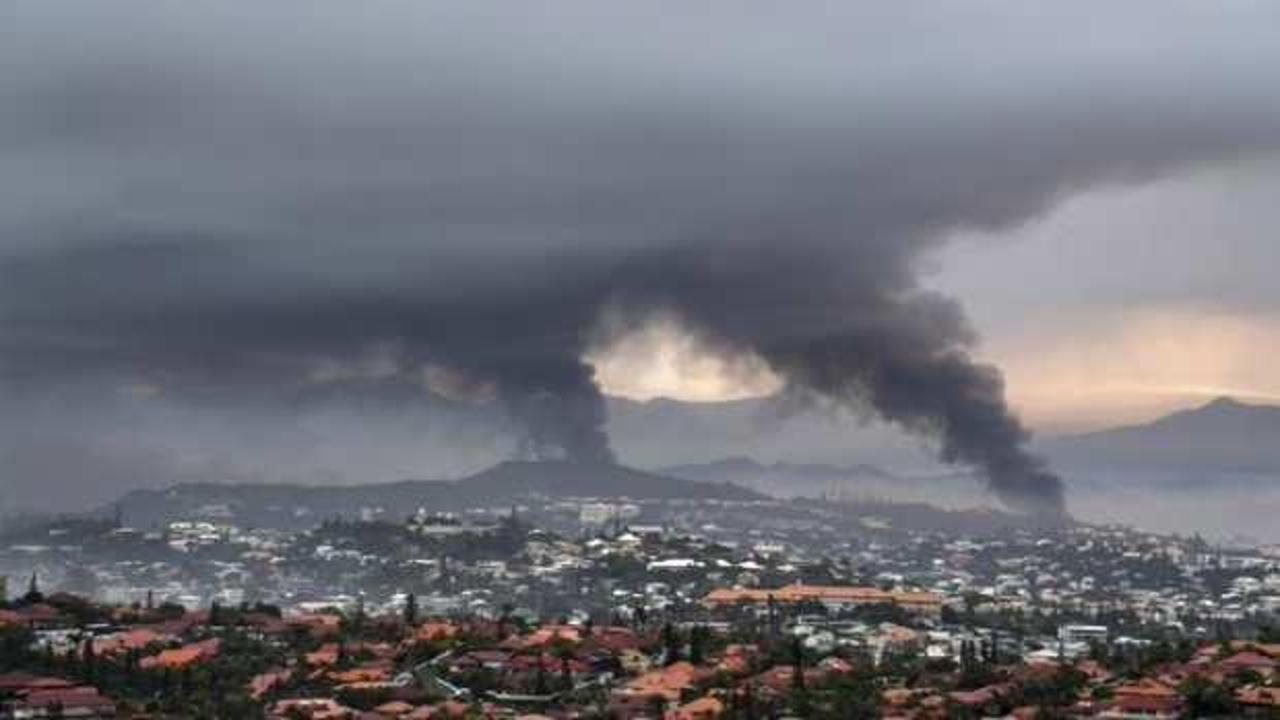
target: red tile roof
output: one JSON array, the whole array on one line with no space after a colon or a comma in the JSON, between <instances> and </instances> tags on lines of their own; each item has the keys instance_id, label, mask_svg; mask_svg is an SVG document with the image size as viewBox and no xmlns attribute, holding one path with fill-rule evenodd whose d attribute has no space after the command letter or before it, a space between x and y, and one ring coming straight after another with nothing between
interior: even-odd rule
<instances>
[{"instance_id":1,"label":"red tile roof","mask_svg":"<svg viewBox=\"0 0 1280 720\"><path fill-rule=\"evenodd\" d=\"M143 658L139 665L144 669L157 668L167 668L176 669L211 659L217 656L221 647L221 641L215 638L208 640L187 645L180 648L165 650L154 656Z\"/></svg>"},{"instance_id":2,"label":"red tile roof","mask_svg":"<svg viewBox=\"0 0 1280 720\"><path fill-rule=\"evenodd\" d=\"M664 668L650 672L633 679L622 687L615 691L615 695L635 697L661 697L670 702L677 702L684 691L693 686L704 673L688 662L678 662Z\"/></svg>"},{"instance_id":3,"label":"red tile roof","mask_svg":"<svg viewBox=\"0 0 1280 720\"><path fill-rule=\"evenodd\" d=\"M1235 695L1236 699L1240 704L1253 707L1263 707L1280 709L1280 688L1256 687L1246 687L1238 690Z\"/></svg>"},{"instance_id":4,"label":"red tile roof","mask_svg":"<svg viewBox=\"0 0 1280 720\"><path fill-rule=\"evenodd\" d=\"M1280 663L1271 657L1258 652L1248 651L1239 652L1221 661L1219 665L1230 670L1245 669L1263 671L1275 670Z\"/></svg>"},{"instance_id":5,"label":"red tile roof","mask_svg":"<svg viewBox=\"0 0 1280 720\"><path fill-rule=\"evenodd\" d=\"M100 637L93 640L94 652L100 655L106 655L142 649L153 643L166 641L170 638L145 627Z\"/></svg>"},{"instance_id":6,"label":"red tile roof","mask_svg":"<svg viewBox=\"0 0 1280 720\"><path fill-rule=\"evenodd\" d=\"M1123 712L1139 714L1164 713L1174 713L1181 705L1181 697L1175 689L1157 681L1148 678L1115 688L1111 706Z\"/></svg>"},{"instance_id":7,"label":"red tile roof","mask_svg":"<svg viewBox=\"0 0 1280 720\"><path fill-rule=\"evenodd\" d=\"M74 686L72 682L61 678L37 675L24 672L14 672L10 673L0 674L0 691L6 691L15 693L35 689L67 688Z\"/></svg>"},{"instance_id":8,"label":"red tile roof","mask_svg":"<svg viewBox=\"0 0 1280 720\"><path fill-rule=\"evenodd\" d=\"M97 688L89 686L77 686L64 688L35 690L28 693L13 705L15 710L32 709L44 709L54 706L59 706L66 715L78 714L77 711L90 710L100 713L115 710L115 701L100 694Z\"/></svg>"},{"instance_id":9,"label":"red tile roof","mask_svg":"<svg viewBox=\"0 0 1280 720\"><path fill-rule=\"evenodd\" d=\"M725 707L723 702L716 698L708 696L704 696L678 708L672 715L672 720L711 720L718 717L724 713Z\"/></svg>"},{"instance_id":10,"label":"red tile roof","mask_svg":"<svg viewBox=\"0 0 1280 720\"><path fill-rule=\"evenodd\" d=\"M256 700L260 700L277 687L291 679L293 674L292 670L276 670L257 675L248 682L249 695Z\"/></svg>"}]
</instances>

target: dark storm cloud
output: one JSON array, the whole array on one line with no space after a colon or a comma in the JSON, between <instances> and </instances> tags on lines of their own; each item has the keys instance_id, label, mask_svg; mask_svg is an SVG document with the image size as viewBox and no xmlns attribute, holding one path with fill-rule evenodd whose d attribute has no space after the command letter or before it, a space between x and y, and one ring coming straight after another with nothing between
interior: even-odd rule
<instances>
[{"instance_id":1,"label":"dark storm cloud","mask_svg":"<svg viewBox=\"0 0 1280 720\"><path fill-rule=\"evenodd\" d=\"M571 1L513 8L497 3L235 4L203 9L168 3L115 2L110 9L21 1L1 36L0 129L0 367L13 385L56 385L73 377L187 386L304 384L318 365L352 361L372 347L389 346L405 372L444 366L489 386L526 428L529 452L608 460L601 395L583 358L605 306L637 319L653 311L674 312L695 332L730 352L757 352L797 391L871 406L883 418L939 440L942 459L980 469L1002 501L1019 509L1056 512L1062 508L1060 483L1023 449L1027 433L1005 407L999 373L968 359L973 336L955 304L918 286L917 264L953 228L1010 226L1034 217L1070 191L1107 182L1136 182L1188 165L1272 150L1280 138L1280 101L1269 88L1280 59L1280 10L1263 3L1139 3L1098 14L1082 7L1034 12L1008 3L944 3L914 10L887 3L773 5L649 3L624 10Z\"/></svg>"}]
</instances>

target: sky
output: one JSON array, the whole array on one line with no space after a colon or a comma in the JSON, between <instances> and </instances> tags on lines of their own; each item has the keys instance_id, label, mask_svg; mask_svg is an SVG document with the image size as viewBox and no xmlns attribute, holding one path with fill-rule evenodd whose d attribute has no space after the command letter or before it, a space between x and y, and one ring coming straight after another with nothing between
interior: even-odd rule
<instances>
[{"instance_id":1,"label":"sky","mask_svg":"<svg viewBox=\"0 0 1280 720\"><path fill-rule=\"evenodd\" d=\"M1049 431L1069 431L1136 422L1225 395L1256 403L1280 404L1280 376L1272 361L1280 347L1280 291L1275 274L1280 262L1275 199L1280 188L1280 163L1264 158L1221 167L1193 169L1138 187L1097 189L1070 199L1047 215L999 237L964 237L946 250L933 281L962 299L985 339L982 353L1004 367L1013 401L1033 423ZM992 283L992 276L1017 280Z\"/></svg>"},{"instance_id":2,"label":"sky","mask_svg":"<svg viewBox=\"0 0 1280 720\"><path fill-rule=\"evenodd\" d=\"M427 396L454 429L481 408L495 409L519 456L612 461L605 394L711 400L778 392L792 408L836 405L929 441L941 462L978 471L1009 507L1060 512L1062 483L1029 449L1030 429L1074 429L1125 420L1221 391L1270 398L1277 386L1261 360L1275 341L1271 199L1280 144L1280 5L1253 0L1034 7L1014 2L735 2L614 4L566 0L515 7L489 0L186 4L128 0L106 6L15 0L0 29L0 390L0 452L35 478L59 449L114 442L131 452L216 450L234 456L284 455L270 428L364 460L388 451L366 435L332 437L302 420L315 408L400 429L407 466L454 442L450 431L414 435L400 419Z\"/></svg>"}]
</instances>

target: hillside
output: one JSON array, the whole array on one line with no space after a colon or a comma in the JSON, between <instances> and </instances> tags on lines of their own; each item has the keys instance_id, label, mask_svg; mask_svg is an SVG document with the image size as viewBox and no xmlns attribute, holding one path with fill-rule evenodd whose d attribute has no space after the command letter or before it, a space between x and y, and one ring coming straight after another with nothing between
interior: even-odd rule
<instances>
[{"instance_id":1,"label":"hillside","mask_svg":"<svg viewBox=\"0 0 1280 720\"><path fill-rule=\"evenodd\" d=\"M355 515L366 508L397 517L407 515L420 506L435 511L453 511L480 506L503 508L533 498L597 497L606 498L624 497L641 500L694 499L753 500L762 496L737 486L697 482L663 476L615 465L592 465L558 462L504 462L473 476L451 481L412 480L355 486L314 486L291 484L238 484L190 483L159 490L136 490L122 497L117 503L127 523L144 527L182 517L200 516L230 519L241 525L264 527L306 527L326 517Z\"/></svg>"},{"instance_id":2,"label":"hillside","mask_svg":"<svg viewBox=\"0 0 1280 720\"><path fill-rule=\"evenodd\" d=\"M627 497L638 499L713 499L746 500L757 499L757 495L745 489L717 481L701 482L642 471L619 465L595 465L560 462L512 462L505 462L458 482L458 491L481 501L506 494L574 497L578 496Z\"/></svg>"},{"instance_id":3,"label":"hillside","mask_svg":"<svg viewBox=\"0 0 1280 720\"><path fill-rule=\"evenodd\" d=\"M664 475L702 482L731 483L763 493L780 497L828 497L873 494L887 485L899 485L907 481L874 466L868 465L838 466L809 463L790 463L782 462L763 464L749 457L737 456L705 463L679 465L661 470Z\"/></svg>"},{"instance_id":4,"label":"hillside","mask_svg":"<svg viewBox=\"0 0 1280 720\"><path fill-rule=\"evenodd\" d=\"M1075 436L1044 439L1039 446L1058 468L1137 470L1156 472L1265 474L1280 472L1280 407L1248 404L1228 398L1220 398L1200 407L1174 413L1145 424L1124 427Z\"/></svg>"},{"instance_id":5,"label":"hillside","mask_svg":"<svg viewBox=\"0 0 1280 720\"><path fill-rule=\"evenodd\" d=\"M173 389L160 398L127 395L91 398L83 402L84 427L113 426L113 419L98 415L109 410L129 416L128 433L80 433L70 425L32 427L0 444L0 516L35 512L84 512L104 505L130 491L202 483L271 483L335 486L409 478L459 478L511 457L520 441L498 403L462 403L394 378L354 378L284 387L250 397L198 388ZM854 420L785 407L775 397L707 403L660 399L644 402L609 397L608 433L620 460L633 467L655 468L738 455L843 465L855 460L896 468L900 457L920 459L919 449L902 447L899 439L880 428L861 428ZM194 405L203 408L198 414L187 413Z\"/></svg>"}]
</instances>

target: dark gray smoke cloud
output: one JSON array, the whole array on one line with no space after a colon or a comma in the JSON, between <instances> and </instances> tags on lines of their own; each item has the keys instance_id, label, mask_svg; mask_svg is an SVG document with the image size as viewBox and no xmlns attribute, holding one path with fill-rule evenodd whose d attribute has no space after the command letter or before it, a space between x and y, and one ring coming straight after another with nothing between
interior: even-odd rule
<instances>
[{"instance_id":1,"label":"dark gray smoke cloud","mask_svg":"<svg viewBox=\"0 0 1280 720\"><path fill-rule=\"evenodd\" d=\"M1280 99L1270 90L1280 59L1280 9L1264 3L1137 3L1122 9L1021 9L1002 3L944 3L914 10L893 4L648 3L624 10L581 1L513 7L498 3L230 3L216 9L133 1L98 7L19 0L0 36L0 276L0 370L12 399L69 383L142 384L190 401L221 387L248 394L325 382L326 368L355 368L372 348L384 348L396 374L414 377L436 368L469 392L492 395L525 427L527 453L610 460L600 392L584 360L605 307L631 318L668 311L725 352L756 352L796 391L869 406L889 421L939 440L942 459L981 470L1005 504L1028 511L1059 512L1061 484L1023 449L1027 434L1005 405L999 372L969 359L974 338L956 304L919 286L917 265L955 229L1008 227L1038 215L1066 193L1107 182L1137 182L1186 166L1272 151L1280 140Z\"/></svg>"}]
</instances>

